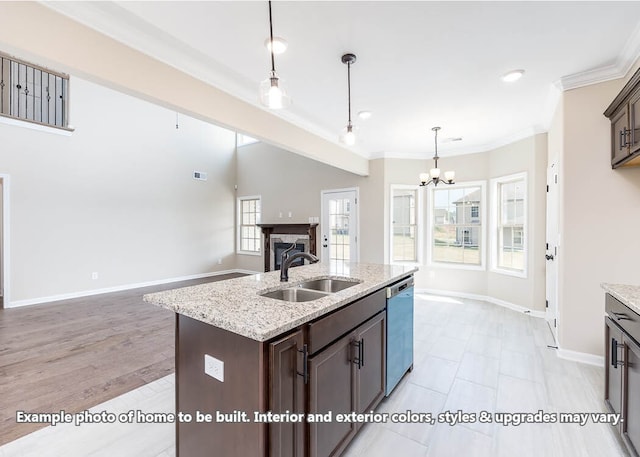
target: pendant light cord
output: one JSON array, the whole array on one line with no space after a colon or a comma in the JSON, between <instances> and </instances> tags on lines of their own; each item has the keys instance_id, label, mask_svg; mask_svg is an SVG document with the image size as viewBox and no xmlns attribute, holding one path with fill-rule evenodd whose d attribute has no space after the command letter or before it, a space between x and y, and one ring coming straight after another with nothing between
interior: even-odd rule
<instances>
[{"instance_id":1,"label":"pendant light cord","mask_svg":"<svg viewBox=\"0 0 640 457\"><path fill-rule=\"evenodd\" d=\"M437 161L438 163L438 152L437 148L438 144L437 140L438 134L438 130L440 129L434 129L435 135L434 139L435 145L435 154L434 158L435 164L435 168L438 168Z\"/></svg>"},{"instance_id":2,"label":"pendant light cord","mask_svg":"<svg viewBox=\"0 0 640 457\"><path fill-rule=\"evenodd\" d=\"M350 68L351 62L347 63L348 69L348 125L351 125L352 121L351 120L351 102L350 81Z\"/></svg>"},{"instance_id":3,"label":"pendant light cord","mask_svg":"<svg viewBox=\"0 0 640 457\"><path fill-rule=\"evenodd\" d=\"M268 2L269 7L269 11L270 33L270 48L271 54L272 72L275 73L275 65L274 54L273 33L272 16L272 12L271 1Z\"/></svg>"}]
</instances>

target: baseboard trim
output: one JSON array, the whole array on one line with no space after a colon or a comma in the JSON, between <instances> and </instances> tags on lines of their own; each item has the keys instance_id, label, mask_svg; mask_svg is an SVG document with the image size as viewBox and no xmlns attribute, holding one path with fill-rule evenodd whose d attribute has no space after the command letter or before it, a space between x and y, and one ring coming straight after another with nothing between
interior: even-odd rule
<instances>
[{"instance_id":1,"label":"baseboard trim","mask_svg":"<svg viewBox=\"0 0 640 457\"><path fill-rule=\"evenodd\" d=\"M56 295L23 300L13 301L4 305L5 309L34 305L70 299L79 298L107 293L116 292L151 286L159 285L188 280L197 279L235 273L256 274L253 271L240 269L231 269L228 270L204 273L164 279L124 285L111 287Z\"/></svg>"},{"instance_id":2,"label":"baseboard trim","mask_svg":"<svg viewBox=\"0 0 640 457\"><path fill-rule=\"evenodd\" d=\"M604 367L605 363L605 360L603 356L599 356L587 353L580 352L559 348L558 348L557 352L557 356L560 358L572 361L583 363L600 367Z\"/></svg>"},{"instance_id":3,"label":"baseboard trim","mask_svg":"<svg viewBox=\"0 0 640 457\"><path fill-rule=\"evenodd\" d=\"M415 293L428 293L428 294L445 296L470 299L484 301L516 311L528 314L533 317L540 318L545 318L545 312L534 310L499 299L490 296L475 294L442 290L432 289L416 289Z\"/></svg>"}]
</instances>

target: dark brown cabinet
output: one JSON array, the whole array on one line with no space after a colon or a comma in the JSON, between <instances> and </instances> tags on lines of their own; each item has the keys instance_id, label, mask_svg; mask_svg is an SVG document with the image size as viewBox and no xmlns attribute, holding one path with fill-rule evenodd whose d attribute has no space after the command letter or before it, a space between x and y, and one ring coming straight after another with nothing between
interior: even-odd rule
<instances>
[{"instance_id":1,"label":"dark brown cabinet","mask_svg":"<svg viewBox=\"0 0 640 457\"><path fill-rule=\"evenodd\" d=\"M304 413L305 386L306 374L304 366L306 355L306 347L304 343L303 332L299 330L282 339L269 344L269 410L277 414L292 413ZM269 441L270 455L284 457L302 456L304 452L304 421L282 422L269 424Z\"/></svg>"},{"instance_id":2,"label":"dark brown cabinet","mask_svg":"<svg viewBox=\"0 0 640 457\"><path fill-rule=\"evenodd\" d=\"M178 457L202 457L212 455L241 455L245 457L326 457L340 455L359 430L361 423L346 420L340 423L334 419L337 413L368 412L376 407L384 396L385 378L386 291L382 289L358 299L269 341L260 342L177 313L176 342L176 392L177 410L190 415L191 419L176 423ZM301 420L256 420L253 415L269 415L300 414ZM207 374L207 358L214 358L223 363L223 370L217 375ZM334 416L325 422L307 422L307 416L327 414Z\"/></svg>"},{"instance_id":3,"label":"dark brown cabinet","mask_svg":"<svg viewBox=\"0 0 640 457\"><path fill-rule=\"evenodd\" d=\"M604 113L611 121L611 163L613 168L632 166L636 166L640 165L640 70L638 70L620 92Z\"/></svg>"},{"instance_id":4,"label":"dark brown cabinet","mask_svg":"<svg viewBox=\"0 0 640 457\"><path fill-rule=\"evenodd\" d=\"M605 322L606 361L605 392L605 401L613 413L621 413L622 383L622 352L621 350L623 346L622 331L610 318L606 317Z\"/></svg>"},{"instance_id":5,"label":"dark brown cabinet","mask_svg":"<svg viewBox=\"0 0 640 457\"><path fill-rule=\"evenodd\" d=\"M606 362L605 379L605 401L612 412L621 414L621 420L618 426L620 434L631 455L637 457L640 446L640 347L636 341L640 336L640 316L613 297L607 293L606 298L606 309L608 317L605 318L605 343L606 351L605 358Z\"/></svg>"},{"instance_id":6,"label":"dark brown cabinet","mask_svg":"<svg viewBox=\"0 0 640 457\"><path fill-rule=\"evenodd\" d=\"M354 423L348 422L337 422L333 416L337 413L345 413L355 410L355 395L356 385L354 366L354 351L355 335L349 334L336 342L309 360L310 383L309 388L309 407L310 413L319 414L331 414L330 421L309 423L310 451L309 456L314 457L336 455L346 446L355 435L356 427Z\"/></svg>"},{"instance_id":7,"label":"dark brown cabinet","mask_svg":"<svg viewBox=\"0 0 640 457\"><path fill-rule=\"evenodd\" d=\"M358 422L343 422L335 420L335 414L364 413L375 408L384 396L385 350L385 332L386 314L383 310L377 315L314 356L309 359L309 412L323 416L329 414L333 416L331 421L309 423L310 457L326 457L339 455L355 435L362 424Z\"/></svg>"},{"instance_id":8,"label":"dark brown cabinet","mask_svg":"<svg viewBox=\"0 0 640 457\"><path fill-rule=\"evenodd\" d=\"M622 436L630 451L638 455L638 450L640 446L640 346L631 339L625 336L623 339L624 345L624 364L625 368L623 384L623 397L624 401L623 408Z\"/></svg>"},{"instance_id":9,"label":"dark brown cabinet","mask_svg":"<svg viewBox=\"0 0 640 457\"><path fill-rule=\"evenodd\" d=\"M360 352L358 358L361 362L359 369L355 370L357 392L357 406L356 411L362 413L367 412L375 408L385 395L385 352L386 316L384 312L361 326L356 333L356 340L360 343L356 346Z\"/></svg>"}]
</instances>

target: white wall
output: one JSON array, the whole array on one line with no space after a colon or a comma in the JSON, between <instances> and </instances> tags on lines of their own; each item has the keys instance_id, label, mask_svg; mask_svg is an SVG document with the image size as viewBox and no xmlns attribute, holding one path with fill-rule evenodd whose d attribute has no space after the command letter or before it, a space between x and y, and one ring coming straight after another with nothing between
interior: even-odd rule
<instances>
[{"instance_id":1,"label":"white wall","mask_svg":"<svg viewBox=\"0 0 640 457\"><path fill-rule=\"evenodd\" d=\"M4 181L0 176L0 296L4 296L4 261L5 251L3 243L4 239L4 218L3 220L4 212L3 204L4 196Z\"/></svg>"},{"instance_id":2,"label":"white wall","mask_svg":"<svg viewBox=\"0 0 640 457\"><path fill-rule=\"evenodd\" d=\"M487 205L490 200L490 179L520 172L527 172L528 186L528 278L521 278L490 272L489 239L484 239L484 246L487 256L485 261L486 269L480 271L427 265L427 239L425 234L423 250L424 263L416 275L416 287L487 296L501 300L536 311L543 311L545 306L544 247L545 240L546 174L547 144L546 135L543 133L488 152L441 158L439 165L444 170L454 170L456 174L456 182L487 181ZM432 160L414 160L386 159L385 164L385 203L388 209L389 189L392 184L416 184L420 171L427 171L433 164ZM421 189L423 193L423 205L424 223L427 223L426 213L429 209L426 189ZM388 239L389 211L385 210L385 239ZM485 224L489 227L489 212L487 207ZM388 253L388 241L384 251Z\"/></svg>"},{"instance_id":3,"label":"white wall","mask_svg":"<svg viewBox=\"0 0 640 457\"><path fill-rule=\"evenodd\" d=\"M234 221L235 133L180 115L180 129L175 129L176 113L72 76L70 115L76 130L70 137L0 123L0 174L11 175L11 303L71 293L229 269L234 267ZM209 181L203 182L192 179L193 170L208 172ZM99 272L98 280L91 280L91 272Z\"/></svg>"},{"instance_id":4,"label":"white wall","mask_svg":"<svg viewBox=\"0 0 640 457\"><path fill-rule=\"evenodd\" d=\"M309 223L309 217L321 217L321 190L358 187L360 192L360 227L361 241L360 260L367 262L383 263L382 250L377 249L377 241L382 238L382 196L383 189L381 177L382 169L378 160L371 162L369 177L362 177L299 155L265 143L260 142L238 148L237 160L238 162L237 197L256 195L262 196L262 223ZM237 262L238 268L256 271L263 271L263 257L239 254ZM321 227L317 227L317 234L320 238ZM293 217L287 217L290 211Z\"/></svg>"},{"instance_id":5,"label":"white wall","mask_svg":"<svg viewBox=\"0 0 640 457\"><path fill-rule=\"evenodd\" d=\"M602 114L632 74L621 80L610 81L564 92L561 108L556 114L562 120L553 124L550 136L562 142L562 147L553 152L560 154L560 221L561 241L559 261L559 343L563 350L602 355L604 350L603 336L604 293L599 284L604 282L640 285L640 238L637 233L640 222L640 168L611 170L610 161L610 121Z\"/></svg>"},{"instance_id":6,"label":"white wall","mask_svg":"<svg viewBox=\"0 0 640 457\"><path fill-rule=\"evenodd\" d=\"M303 155L361 175L368 175L368 160L334 142L329 141L283 119L269 111L240 100L205 82L110 38L48 8L37 2L0 2L0 48L4 51L41 65L50 67L139 97L161 105L269 142ZM39 33L25 33L26 30L37 30ZM55 37L55 39L45 39L41 37Z\"/></svg>"},{"instance_id":7,"label":"white wall","mask_svg":"<svg viewBox=\"0 0 640 457\"><path fill-rule=\"evenodd\" d=\"M363 178L263 143L238 148L238 196L261 195L263 208L262 221L266 223L288 222L307 223L309 216L320 216L320 191L324 189L350 187L360 187L360 218L361 260L381 263L388 262L389 234L389 194L391 184L417 184L419 171L428 170L432 160L378 159L370 162L370 176ZM442 169L455 169L458 182L484 180L524 171L528 173L529 198L528 211L529 228L528 237L528 277L524 279L490 272L422 266L416 276L416 287L461 292L492 297L534 310L543 311L545 304L544 259L547 135L538 135L489 152L444 158L441 162ZM260 271L263 265L261 257L238 255L238 267ZM292 219L286 218L290 210L293 214ZM281 211L284 219L278 218ZM426 242L424 257L426 261Z\"/></svg>"}]
</instances>

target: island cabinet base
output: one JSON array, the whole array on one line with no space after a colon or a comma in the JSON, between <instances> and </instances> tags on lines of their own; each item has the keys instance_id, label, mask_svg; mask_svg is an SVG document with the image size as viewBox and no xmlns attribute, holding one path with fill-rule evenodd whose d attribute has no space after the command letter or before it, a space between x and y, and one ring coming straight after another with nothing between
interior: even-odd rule
<instances>
[{"instance_id":1,"label":"island cabinet base","mask_svg":"<svg viewBox=\"0 0 640 457\"><path fill-rule=\"evenodd\" d=\"M386 292L381 289L265 342L256 341L179 314L176 323L176 404L178 416L184 420L177 422L177 457L227 456L258 457L338 457L363 425L358 422L348 423L332 420L322 423L308 421L308 416L321 417L342 413L362 413L372 411L384 397L385 377ZM208 369L214 376L204 372L213 359L213 369Z\"/></svg>"},{"instance_id":2,"label":"island cabinet base","mask_svg":"<svg viewBox=\"0 0 640 457\"><path fill-rule=\"evenodd\" d=\"M268 403L265 366L267 345L176 313L176 410L183 420L176 421L176 455L180 457L231 456L266 457L268 428L266 424L254 422L253 411L266 412ZM223 362L223 382L205 373L205 354ZM185 414L191 415L191 420L186 420ZM219 414L227 414L223 419Z\"/></svg>"}]
</instances>

